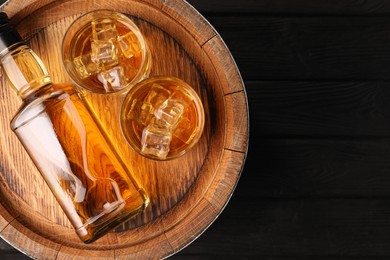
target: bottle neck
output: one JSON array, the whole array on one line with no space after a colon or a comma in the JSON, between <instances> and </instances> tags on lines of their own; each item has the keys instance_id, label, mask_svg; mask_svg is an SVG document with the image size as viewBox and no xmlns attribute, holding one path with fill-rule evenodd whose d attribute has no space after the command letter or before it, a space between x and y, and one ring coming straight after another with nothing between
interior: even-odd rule
<instances>
[{"instance_id":1,"label":"bottle neck","mask_svg":"<svg viewBox=\"0 0 390 260\"><path fill-rule=\"evenodd\" d=\"M32 96L44 87L51 85L51 79L45 67L39 57L25 44L16 44L8 49L8 51L0 60L3 71L9 83L14 89L22 100L25 100Z\"/></svg>"}]
</instances>

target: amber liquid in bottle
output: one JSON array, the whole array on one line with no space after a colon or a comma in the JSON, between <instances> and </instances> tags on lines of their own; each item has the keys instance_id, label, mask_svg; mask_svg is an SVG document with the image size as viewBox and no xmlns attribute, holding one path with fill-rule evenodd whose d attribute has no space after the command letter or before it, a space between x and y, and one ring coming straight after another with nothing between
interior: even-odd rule
<instances>
[{"instance_id":1,"label":"amber liquid in bottle","mask_svg":"<svg viewBox=\"0 0 390 260\"><path fill-rule=\"evenodd\" d=\"M66 214L82 241L89 243L94 241L119 224L142 211L148 205L149 200L143 189L136 182L97 123L86 108L83 102L71 86L63 85L53 85L42 63L29 47L23 44L17 44L10 47L6 54L2 56L1 61L2 68L11 86L13 86L23 101L22 106L12 121L11 126L37 167Z\"/></svg>"}]
</instances>

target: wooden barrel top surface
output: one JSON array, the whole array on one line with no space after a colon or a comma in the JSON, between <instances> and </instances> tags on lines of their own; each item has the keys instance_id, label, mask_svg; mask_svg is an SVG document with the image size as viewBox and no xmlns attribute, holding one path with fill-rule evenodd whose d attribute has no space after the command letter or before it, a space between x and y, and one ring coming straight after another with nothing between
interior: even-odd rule
<instances>
[{"instance_id":1,"label":"wooden barrel top surface","mask_svg":"<svg viewBox=\"0 0 390 260\"><path fill-rule=\"evenodd\" d=\"M151 76L158 75L175 76L189 83L197 92L203 101L206 117L205 129L200 141L190 152L175 160L160 162L146 159L130 149L127 145L119 129L119 111L123 97L114 95L98 96L87 96L122 157L150 197L151 203L144 212L94 243L87 245L81 242L41 176L9 127L10 122L21 103L17 96L1 76L0 108L0 236L18 249L31 257L55 259L92 257L108 259L113 258L164 258L177 252L198 237L219 215L230 198L237 183L246 158L249 133L247 101L244 84L234 61L220 36L197 11L183 0L92 0L73 0L55 1L51 0L27 1L10 0L2 9L10 16L20 33L43 60L55 83L71 82L63 70L61 59L61 47L63 35L70 24L79 16L89 11L100 9L109 9L127 14L139 27L147 42L152 54Z\"/></svg>"}]
</instances>

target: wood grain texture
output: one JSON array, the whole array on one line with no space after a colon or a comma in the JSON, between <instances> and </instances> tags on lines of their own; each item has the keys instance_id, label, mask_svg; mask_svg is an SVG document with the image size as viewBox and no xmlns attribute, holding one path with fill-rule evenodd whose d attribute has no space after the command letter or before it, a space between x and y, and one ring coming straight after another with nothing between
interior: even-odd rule
<instances>
[{"instance_id":1,"label":"wood grain texture","mask_svg":"<svg viewBox=\"0 0 390 260\"><path fill-rule=\"evenodd\" d=\"M250 112L251 134L248 154L243 172L232 198L218 219L193 243L176 254L170 259L240 259L295 260L309 259L332 260L338 259L357 260L389 259L389 162L388 51L390 31L387 23L390 1L374 0L319 1L305 0L244 0L240 1L224 0L203 1L189 0L192 5L201 11L222 36L237 62L245 80ZM193 46L185 51L192 57L201 57L202 49ZM15 254L7 249L1 253L1 259L14 260ZM206 66L198 66L202 75L213 75L213 70L205 70ZM170 28L167 20L165 31L172 36L177 28ZM227 182L235 176L225 171L227 176L219 176ZM318 56L329 64L320 65L316 60ZM318 49L315 57L310 57L313 46ZM183 46L190 46L191 41L178 41ZM162 243L158 240L160 246L170 248L169 242ZM209 80L206 84L214 85L212 77L206 76ZM117 238L129 241L130 237L124 235ZM126 259L127 252L122 252L121 258ZM300 60L307 62L307 67L301 65ZM322 23L317 31L314 26ZM222 196L227 194L216 190ZM283 33L280 25L284 23ZM156 4L164 2L156 0Z\"/></svg>"},{"instance_id":2,"label":"wood grain texture","mask_svg":"<svg viewBox=\"0 0 390 260\"><path fill-rule=\"evenodd\" d=\"M89 258L102 260L107 259L115 259L115 251L113 250L87 250L78 248L62 246L61 247L57 253L56 259L85 259L87 255Z\"/></svg>"},{"instance_id":3,"label":"wood grain texture","mask_svg":"<svg viewBox=\"0 0 390 260\"><path fill-rule=\"evenodd\" d=\"M16 244L25 245L21 251L27 255L33 257L44 256L50 259L55 259L61 246L60 245L42 237L31 231L17 221L16 220L11 223L6 228L1 231L1 236L6 239L6 241L13 245L18 245Z\"/></svg>"},{"instance_id":4,"label":"wood grain texture","mask_svg":"<svg viewBox=\"0 0 390 260\"><path fill-rule=\"evenodd\" d=\"M226 187L231 187L236 185L236 181L238 177L238 173L241 172L241 169L245 160L245 153L228 150L225 150L222 158L221 163L224 167L220 169L221 173L216 176L211 187L208 191L205 196L209 203L213 205L216 209L225 207L227 205L219 198L225 198L226 202L232 195L231 193L227 192Z\"/></svg>"},{"instance_id":5,"label":"wood grain texture","mask_svg":"<svg viewBox=\"0 0 390 260\"><path fill-rule=\"evenodd\" d=\"M236 66L234 60L222 39L216 36L208 41L203 47L206 53L212 61L217 72L220 80L226 79L226 82L223 82L223 86L228 86L223 90L225 95L226 94L245 90L242 87L243 85L240 73L234 69ZM215 56L214 53L219 53L222 55Z\"/></svg>"},{"instance_id":6,"label":"wood grain texture","mask_svg":"<svg viewBox=\"0 0 390 260\"><path fill-rule=\"evenodd\" d=\"M153 244L146 241L143 243L129 247L117 249L115 251L115 259L130 259L128 258L137 259L157 258L160 256L161 258L162 252L166 256L170 255L175 253L170 243L169 243L165 234L153 238ZM129 236L127 239L131 239Z\"/></svg>"},{"instance_id":7,"label":"wood grain texture","mask_svg":"<svg viewBox=\"0 0 390 260\"><path fill-rule=\"evenodd\" d=\"M199 94L204 104L206 115L206 126L203 136L197 146L179 160L163 162L150 161L137 154L124 144L117 116L124 96L111 96L99 97L89 94L85 97L106 129L122 157L129 165L130 169L149 195L152 204L143 213L91 245L84 245L79 241L66 218L8 126L10 120L20 103L9 88L1 93L0 106L2 117L0 126L4 134L0 135L2 147L1 158L1 191L4 208L4 228L0 235L33 258L49 258L68 259L90 257L111 259L116 258L160 258L173 254L202 234L220 213L232 194L240 175L248 144L248 111L244 85L234 62L225 46L204 18L184 1L127 1L123 0L111 1L96 0L92 1L69 0L65 1L25 1L23 5L10 2L3 8L13 16L12 21L45 63L55 82L71 82L62 69L60 52L62 36L72 21L87 11L106 8L128 13L141 29L151 50L153 62L151 76L156 75L176 76L188 82ZM224 95L224 90L229 88L230 76L237 77L234 86L238 93L229 92L229 97ZM213 54L204 47L211 39L220 45ZM226 145L227 149L237 149L240 153L231 153L228 160L221 159ZM222 176L227 170L231 175L227 183ZM205 197L206 192L212 199L212 205ZM235 112L242 114L242 119L235 118ZM12 226L6 222L11 215ZM211 194L216 190L221 196ZM28 178L29 186L24 184ZM30 237L35 240L29 244ZM240 138L231 136L239 134Z\"/></svg>"},{"instance_id":8,"label":"wood grain texture","mask_svg":"<svg viewBox=\"0 0 390 260\"><path fill-rule=\"evenodd\" d=\"M234 109L227 109L227 120L226 122L228 126L231 125L235 127L228 127L227 131L229 134L227 135L225 148L231 150L240 152L245 153L248 146L248 141L247 136L241 133L246 132L249 126L249 120L247 110L247 103L245 91L242 91L227 95L226 94L225 98L227 106L230 106Z\"/></svg>"}]
</instances>

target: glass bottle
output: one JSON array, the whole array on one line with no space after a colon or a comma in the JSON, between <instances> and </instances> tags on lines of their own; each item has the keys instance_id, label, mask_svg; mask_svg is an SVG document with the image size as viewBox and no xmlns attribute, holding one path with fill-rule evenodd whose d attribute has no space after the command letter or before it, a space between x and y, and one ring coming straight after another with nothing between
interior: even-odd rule
<instances>
[{"instance_id":1,"label":"glass bottle","mask_svg":"<svg viewBox=\"0 0 390 260\"><path fill-rule=\"evenodd\" d=\"M149 200L143 189L138 185L106 136L89 112L75 90L70 85L56 85L52 83L47 71L39 58L23 41L15 29L11 26L6 13L0 13L0 61L3 71L9 82L23 102L21 107L11 122L11 127L37 167L72 224L81 240L87 243L94 241L119 224L142 211L148 205Z\"/></svg>"}]
</instances>

